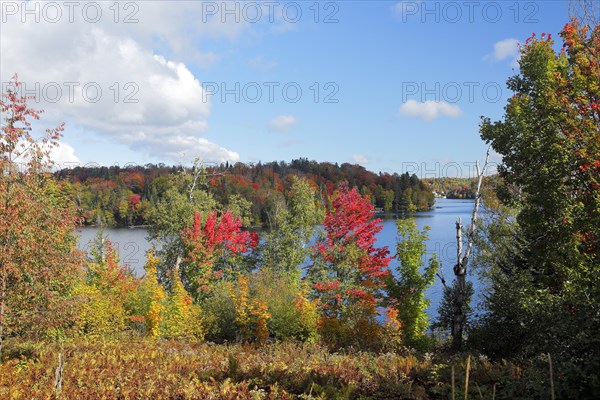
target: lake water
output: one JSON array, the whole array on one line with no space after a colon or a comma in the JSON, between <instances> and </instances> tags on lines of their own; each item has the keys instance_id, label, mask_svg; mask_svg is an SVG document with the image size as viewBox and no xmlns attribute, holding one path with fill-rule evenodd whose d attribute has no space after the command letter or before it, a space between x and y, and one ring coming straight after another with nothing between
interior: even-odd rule
<instances>
[{"instance_id":1,"label":"lake water","mask_svg":"<svg viewBox=\"0 0 600 400\"><path fill-rule=\"evenodd\" d=\"M454 276L453 268L456 263L456 254L457 250L455 221L460 217L465 229L470 223L474 204L474 200L445 199L437 199L432 211L416 213L415 218L418 227L422 229L426 226L430 226L429 239L426 243L427 254L423 263L428 262L431 255L435 254L441 265L439 273L442 274L448 284L452 283ZM391 254L395 254L397 238L395 219L384 219L383 228L377 237L379 246L387 245ZM430 316L437 315L437 309L443 295L443 285L437 276L434 283L426 292L426 296L432 303L427 311ZM475 276L468 275L467 279L473 281L475 292L474 304L478 300L481 288ZM389 266L393 269L398 265L398 261L394 258Z\"/></svg>"},{"instance_id":2,"label":"lake water","mask_svg":"<svg viewBox=\"0 0 600 400\"><path fill-rule=\"evenodd\" d=\"M426 225L431 228L426 246L428 254L426 258L435 253L441 262L441 271L447 282L451 282L453 278L453 267L456 262L456 239L455 222L458 217L462 218L464 227L469 225L474 201L472 200L436 199L433 211L416 213L415 217L418 227L422 229ZM153 245L147 240L147 230L139 228L122 228L118 229L104 229L104 234L118 248L122 263L130 266L137 276L142 276L144 272L145 254ZM388 246L391 254L395 254L395 248L397 237L395 218L386 218L383 222L383 228L377 237L379 246ZM425 293L432 302L428 312L431 316L435 314L443 292L443 286L437 277L433 286ZM79 230L80 239L79 244L81 249L87 250L98 232L98 228L83 228ZM468 278L473 280L476 292L479 293L479 286L474 276ZM391 267L396 268L397 260L392 260Z\"/></svg>"},{"instance_id":3,"label":"lake water","mask_svg":"<svg viewBox=\"0 0 600 400\"><path fill-rule=\"evenodd\" d=\"M146 252L151 249L152 245L147 239L148 233L144 228L124 228L114 229L104 228L103 235L109 239L118 250L122 264L126 264L134 271L136 275L141 277L144 273L144 267L146 256ZM79 237L79 245L80 249L87 251L99 232L99 228L87 227L78 230Z\"/></svg>"}]
</instances>

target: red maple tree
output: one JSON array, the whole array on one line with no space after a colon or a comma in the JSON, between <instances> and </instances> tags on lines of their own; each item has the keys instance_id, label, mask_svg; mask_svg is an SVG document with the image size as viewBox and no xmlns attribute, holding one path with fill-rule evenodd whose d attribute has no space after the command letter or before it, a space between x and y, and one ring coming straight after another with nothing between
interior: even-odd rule
<instances>
[{"instance_id":1,"label":"red maple tree","mask_svg":"<svg viewBox=\"0 0 600 400\"><path fill-rule=\"evenodd\" d=\"M324 223L325 236L318 241L313 248L314 264L309 267L308 274L312 281L315 294L324 314L329 318L345 319L351 309L366 318L375 317L377 304L383 298L384 277L389 274L388 265L390 260L388 247L375 247L376 235L382 228L381 220L373 218L374 208L368 198L361 196L355 188L350 190L347 183L342 183L337 192L327 213Z\"/></svg>"},{"instance_id":2,"label":"red maple tree","mask_svg":"<svg viewBox=\"0 0 600 400\"><path fill-rule=\"evenodd\" d=\"M181 271L185 282L194 294L205 293L209 291L214 281L222 277L224 272L218 265L218 261L245 253L255 248L258 243L258 235L254 232L242 231L242 222L240 218L235 218L231 212L227 211L219 218L216 212L209 212L203 224L201 214L197 212L194 215L194 222L192 226L184 229L181 234L184 245L186 267Z\"/></svg>"}]
</instances>

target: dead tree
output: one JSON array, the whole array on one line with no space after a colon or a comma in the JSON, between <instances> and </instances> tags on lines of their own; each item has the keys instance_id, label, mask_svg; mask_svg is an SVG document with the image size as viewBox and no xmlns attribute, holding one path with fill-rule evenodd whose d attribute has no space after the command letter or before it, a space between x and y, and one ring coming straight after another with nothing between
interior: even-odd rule
<instances>
[{"instance_id":1,"label":"dead tree","mask_svg":"<svg viewBox=\"0 0 600 400\"><path fill-rule=\"evenodd\" d=\"M456 351L461 350L462 346L463 334L466 322L465 307L467 299L466 292L466 278L468 261L473 247L477 223L478 212L481 201L481 187L486 168L489 160L490 148L488 148L486 155L484 166L480 169L479 160L476 164L476 172L478 180L475 196L475 202L471 218L471 223L467 232L467 245L463 256L463 228L461 218L457 218L456 225L457 255L457 263L454 267L455 283L455 290L452 291L453 295L452 304L453 306L451 331L452 335L452 348Z\"/></svg>"}]
</instances>

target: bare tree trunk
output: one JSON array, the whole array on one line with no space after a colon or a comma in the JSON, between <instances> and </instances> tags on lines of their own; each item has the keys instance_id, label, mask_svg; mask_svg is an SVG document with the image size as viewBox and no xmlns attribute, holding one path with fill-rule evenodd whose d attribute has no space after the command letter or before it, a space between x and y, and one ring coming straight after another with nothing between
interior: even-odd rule
<instances>
[{"instance_id":1,"label":"bare tree trunk","mask_svg":"<svg viewBox=\"0 0 600 400\"><path fill-rule=\"evenodd\" d=\"M476 170L478 181L475 197L475 203L471 218L471 223L467 235L467 246L464 256L463 252L462 222L459 217L456 222L457 255L457 262L454 267L455 281L455 287L453 293L453 309L451 333L452 335L452 350L459 351L462 349L464 328L466 323L465 307L467 302L466 295L466 278L468 261L472 250L475 237L476 225L478 215L478 211L481 201L481 187L486 168L489 160L490 148L488 148L483 168L480 170L479 162L476 163Z\"/></svg>"},{"instance_id":2,"label":"bare tree trunk","mask_svg":"<svg viewBox=\"0 0 600 400\"><path fill-rule=\"evenodd\" d=\"M188 195L190 203L194 204L194 199L193 193L197 185L206 185L206 178L212 176L222 176L222 173L214 173L208 174L206 170L202 161L197 157L194 161L192 169L192 181L188 187L189 190Z\"/></svg>"},{"instance_id":3,"label":"bare tree trunk","mask_svg":"<svg viewBox=\"0 0 600 400\"><path fill-rule=\"evenodd\" d=\"M454 293L455 297L453 303L452 328L452 348L456 351L460 350L462 346L462 339L465 322L464 310L466 281L466 264L463 263L462 252L462 223L461 218L458 218L456 222L457 256L457 263L454 267L454 271L456 283Z\"/></svg>"},{"instance_id":4,"label":"bare tree trunk","mask_svg":"<svg viewBox=\"0 0 600 400\"><path fill-rule=\"evenodd\" d=\"M54 390L56 395L59 396L62 390L63 377L64 365L64 349L61 345L61 350L58 355L58 363L57 367L55 371Z\"/></svg>"}]
</instances>

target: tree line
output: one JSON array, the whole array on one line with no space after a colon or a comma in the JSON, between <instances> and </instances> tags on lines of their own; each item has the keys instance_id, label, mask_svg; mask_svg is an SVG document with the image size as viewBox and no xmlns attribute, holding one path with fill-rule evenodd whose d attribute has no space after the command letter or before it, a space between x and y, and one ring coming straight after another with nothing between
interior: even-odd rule
<instances>
[{"instance_id":1,"label":"tree line","mask_svg":"<svg viewBox=\"0 0 600 400\"><path fill-rule=\"evenodd\" d=\"M271 226L278 202L282 201L290 190L293 176L302 177L314 188L322 202L327 202L340 182L344 181L357 188L362 195L368 196L376 209L381 212L400 213L411 211L425 211L432 207L434 199L431 189L415 175L404 174L374 173L358 165L310 161L304 157L290 162L278 162L247 164L239 162L234 164L224 163L220 165L171 166L148 164L144 166L78 167L58 171L54 174L58 179L68 181L70 194L77 206L86 225L124 226L149 224L152 214L169 189L181 185L181 173L193 173L194 168L202 168L203 184L221 206L238 212L246 225Z\"/></svg>"},{"instance_id":2,"label":"tree line","mask_svg":"<svg viewBox=\"0 0 600 400\"><path fill-rule=\"evenodd\" d=\"M453 199L475 199L477 180L476 178L466 178L444 177L438 177L436 178L425 178L424 180L437 196Z\"/></svg>"}]
</instances>

